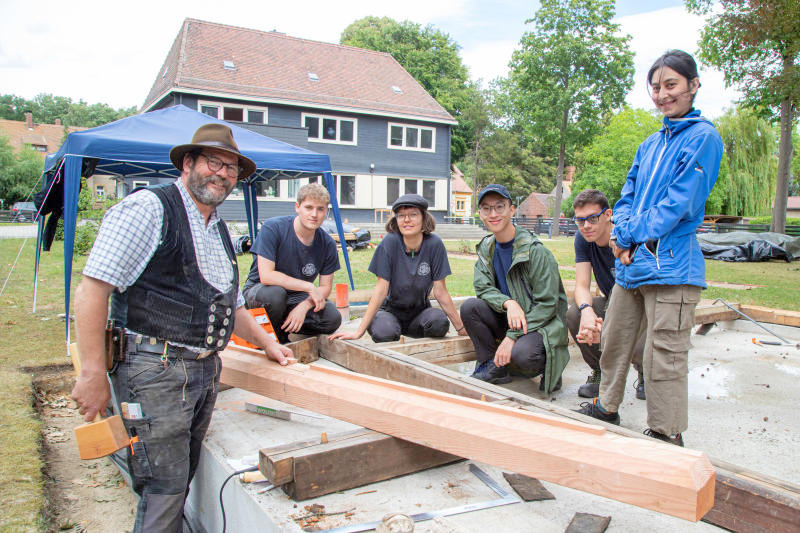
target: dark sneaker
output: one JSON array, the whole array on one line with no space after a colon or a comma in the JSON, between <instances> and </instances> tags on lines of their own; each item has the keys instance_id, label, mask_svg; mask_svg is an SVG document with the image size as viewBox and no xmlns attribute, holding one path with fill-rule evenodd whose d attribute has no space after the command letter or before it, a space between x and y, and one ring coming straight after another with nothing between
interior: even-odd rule
<instances>
[{"instance_id":1,"label":"dark sneaker","mask_svg":"<svg viewBox=\"0 0 800 533\"><path fill-rule=\"evenodd\" d=\"M493 384L504 384L512 382L512 378L509 374L507 366L501 367L497 367L491 359L481 363L477 363L474 371L471 377Z\"/></svg>"},{"instance_id":2,"label":"dark sneaker","mask_svg":"<svg viewBox=\"0 0 800 533\"><path fill-rule=\"evenodd\" d=\"M619 425L620 423L620 418L618 412L607 412L601 409L597 403L598 401L596 397L592 402L585 402L581 403L581 409L575 410L574 411L612 424Z\"/></svg>"},{"instance_id":3,"label":"dark sneaker","mask_svg":"<svg viewBox=\"0 0 800 533\"><path fill-rule=\"evenodd\" d=\"M562 387L562 379L560 376L555 386L551 392L555 392L561 389ZM545 379L543 375L542 376L540 380L539 389L539 390L543 392L544 392L544 387Z\"/></svg>"},{"instance_id":4,"label":"dark sneaker","mask_svg":"<svg viewBox=\"0 0 800 533\"><path fill-rule=\"evenodd\" d=\"M636 392L635 395L637 399L642 400L646 400L645 387L643 372L642 370L639 370L638 375L638 379L634 383L634 387Z\"/></svg>"},{"instance_id":5,"label":"dark sneaker","mask_svg":"<svg viewBox=\"0 0 800 533\"><path fill-rule=\"evenodd\" d=\"M680 433L673 437L663 434L649 428L644 430L643 434L650 437L672 444L683 447L684 445L682 437Z\"/></svg>"},{"instance_id":6,"label":"dark sneaker","mask_svg":"<svg viewBox=\"0 0 800 533\"><path fill-rule=\"evenodd\" d=\"M587 379L586 383L578 388L578 396L585 398L596 398L599 394L599 386L601 379L601 370L593 370L592 374Z\"/></svg>"}]
</instances>

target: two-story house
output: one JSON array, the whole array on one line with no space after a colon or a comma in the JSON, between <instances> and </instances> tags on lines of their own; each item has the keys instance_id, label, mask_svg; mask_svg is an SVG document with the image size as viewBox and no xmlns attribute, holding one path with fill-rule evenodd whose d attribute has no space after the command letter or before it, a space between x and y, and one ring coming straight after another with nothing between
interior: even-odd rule
<instances>
[{"instance_id":1,"label":"two-story house","mask_svg":"<svg viewBox=\"0 0 800 533\"><path fill-rule=\"evenodd\" d=\"M281 33L247 29L186 18L144 104L143 111L181 104L284 142L330 155L342 217L351 221L373 221L377 210L387 209L399 195L412 192L425 196L435 217L440 220L447 214L449 199L450 129L456 122L390 54L291 37ZM258 190L259 213L270 216L292 213L297 190L307 179L260 183ZM226 219L245 220L242 193L234 193L220 208Z\"/></svg>"}]
</instances>

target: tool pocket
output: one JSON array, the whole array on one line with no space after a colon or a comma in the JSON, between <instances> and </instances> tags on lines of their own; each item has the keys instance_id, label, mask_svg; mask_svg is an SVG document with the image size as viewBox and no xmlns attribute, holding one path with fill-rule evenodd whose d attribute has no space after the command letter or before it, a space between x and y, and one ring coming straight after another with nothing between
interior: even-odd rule
<instances>
[{"instance_id":1,"label":"tool pocket","mask_svg":"<svg viewBox=\"0 0 800 533\"><path fill-rule=\"evenodd\" d=\"M691 347L690 337L694 319L696 305L699 301L700 288L692 286L668 286L659 289L656 295L653 330L653 350L651 364L650 379L657 381L677 379L688 374L688 352Z\"/></svg>"},{"instance_id":2,"label":"tool pocket","mask_svg":"<svg viewBox=\"0 0 800 533\"><path fill-rule=\"evenodd\" d=\"M147 447L145 441L149 439L150 435L150 417L133 420L125 420L125 424L129 434L138 436L139 440L130 445L128 451L128 461L131 474L134 478L143 479L148 479L153 477L153 472L147 452Z\"/></svg>"}]
</instances>

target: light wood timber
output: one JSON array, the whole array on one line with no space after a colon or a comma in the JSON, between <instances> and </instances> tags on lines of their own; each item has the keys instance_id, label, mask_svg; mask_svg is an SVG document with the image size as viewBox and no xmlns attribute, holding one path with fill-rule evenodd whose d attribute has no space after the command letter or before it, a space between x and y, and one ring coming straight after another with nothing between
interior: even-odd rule
<instances>
[{"instance_id":1,"label":"light wood timber","mask_svg":"<svg viewBox=\"0 0 800 533\"><path fill-rule=\"evenodd\" d=\"M260 450L260 469L272 484L280 484L287 495L298 501L352 488L460 460L460 457L369 430L363 429L352 432L348 435L330 439L327 443L295 443L290 450L285 446Z\"/></svg>"},{"instance_id":2,"label":"light wood timber","mask_svg":"<svg viewBox=\"0 0 800 533\"><path fill-rule=\"evenodd\" d=\"M693 521L699 520L713 505L714 469L704 454L651 440L630 439L608 432L604 428L545 415L538 415L502 406L338 370L304 365L281 366L245 348L233 346L221 353L223 363L221 377L225 383L359 425L447 453L483 462L520 473Z\"/></svg>"},{"instance_id":3,"label":"light wood timber","mask_svg":"<svg viewBox=\"0 0 800 533\"><path fill-rule=\"evenodd\" d=\"M129 445L130 439L120 416L116 415L103 419L99 412L93 422L80 425L74 429L75 436L80 458L84 460L89 459L95 459L109 455ZM71 343L69 349L76 376L80 376L81 366L80 354L76 343Z\"/></svg>"},{"instance_id":4,"label":"light wood timber","mask_svg":"<svg viewBox=\"0 0 800 533\"><path fill-rule=\"evenodd\" d=\"M735 320L741 317L735 312L722 304L703 307L698 306L695 311L695 325L702 324L709 324L717 322ZM738 308L737 304L732 306Z\"/></svg>"},{"instance_id":5,"label":"light wood timber","mask_svg":"<svg viewBox=\"0 0 800 533\"><path fill-rule=\"evenodd\" d=\"M301 363L307 364L317 360L318 358L318 339L315 335L298 341L287 343L286 346L291 349L296 359Z\"/></svg>"},{"instance_id":6,"label":"light wood timber","mask_svg":"<svg viewBox=\"0 0 800 533\"><path fill-rule=\"evenodd\" d=\"M575 420L591 420L573 411L503 387L475 380L448 369L425 362L395 351L375 349L370 351L359 345L346 346L350 341L328 342L323 335L320 339L320 356L338 363L348 369L365 373L379 369L381 375L387 375L409 384L418 385L413 378L424 374L426 386L438 390L463 387L469 390L473 398L485 395L487 401L515 405L520 409L541 413L549 413ZM796 531L800 520L800 486L783 481L711 458L717 472L716 495L714 511L707 514L703 521L728 528L731 523L743 524L757 519L763 514L769 514L770 506L777 505L780 512L768 520L764 520L763 530L776 521L782 525L776 531ZM596 424L604 426L608 431L633 438L643 439L648 438L622 427L592 420ZM738 505L725 505L724 499L737 499ZM405 366L416 366L416 373L409 370ZM332 350L332 344L337 344L336 350Z\"/></svg>"},{"instance_id":7,"label":"light wood timber","mask_svg":"<svg viewBox=\"0 0 800 533\"><path fill-rule=\"evenodd\" d=\"M470 338L466 336L457 336L433 340L429 339L417 340L411 342L382 344L382 348L403 353L434 364L449 364L470 361L474 361L476 357L473 344Z\"/></svg>"},{"instance_id":8,"label":"light wood timber","mask_svg":"<svg viewBox=\"0 0 800 533\"><path fill-rule=\"evenodd\" d=\"M769 323L796 327L800 327L800 313L792 311L782 310L750 305L741 305L739 310L757 321Z\"/></svg>"}]
</instances>

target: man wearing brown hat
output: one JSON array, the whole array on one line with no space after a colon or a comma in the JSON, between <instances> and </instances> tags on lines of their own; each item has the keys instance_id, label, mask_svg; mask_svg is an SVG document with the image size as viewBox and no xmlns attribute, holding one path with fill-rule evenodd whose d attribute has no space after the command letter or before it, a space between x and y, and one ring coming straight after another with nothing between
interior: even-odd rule
<instances>
[{"instance_id":1,"label":"man wearing brown hat","mask_svg":"<svg viewBox=\"0 0 800 533\"><path fill-rule=\"evenodd\" d=\"M109 373L117 401L129 404L122 417L129 434L139 440L128 449L128 465L134 490L141 496L133 531L183 531L182 516L187 489L197 466L201 444L209 424L218 389L220 368L219 351L225 348L232 332L261 347L269 358L283 364L291 362L292 352L271 339L244 308L239 288L237 264L226 225L215 212L237 183L255 171L255 163L240 153L228 126L216 123L199 127L190 144L173 147L169 158L182 175L173 183L140 190L107 211L76 292L76 324L82 368L72 394L87 422L105 409L110 397L105 359L104 336L111 298L111 318L124 329L117 337L124 342L118 347L123 356Z\"/></svg>"}]
</instances>

